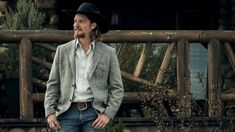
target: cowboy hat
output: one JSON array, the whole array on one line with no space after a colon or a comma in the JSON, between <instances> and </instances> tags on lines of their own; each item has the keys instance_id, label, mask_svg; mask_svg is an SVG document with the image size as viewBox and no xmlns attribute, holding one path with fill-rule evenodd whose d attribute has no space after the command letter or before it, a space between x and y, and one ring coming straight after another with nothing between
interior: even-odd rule
<instances>
[{"instance_id":1,"label":"cowboy hat","mask_svg":"<svg viewBox=\"0 0 235 132\"><path fill-rule=\"evenodd\" d=\"M63 12L64 12L71 17L74 17L77 13L86 15L89 19L97 23L98 26L100 30L101 34L107 33L109 29L109 25L107 20L105 16L101 14L99 9L94 5L90 3L85 2L80 5L76 11L74 10L63 10Z\"/></svg>"}]
</instances>

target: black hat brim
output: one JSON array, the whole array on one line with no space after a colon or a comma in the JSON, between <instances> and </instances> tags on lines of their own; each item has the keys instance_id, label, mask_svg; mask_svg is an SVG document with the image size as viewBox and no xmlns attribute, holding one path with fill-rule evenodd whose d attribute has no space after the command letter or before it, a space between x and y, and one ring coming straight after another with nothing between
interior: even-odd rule
<instances>
[{"instance_id":1,"label":"black hat brim","mask_svg":"<svg viewBox=\"0 0 235 132\"><path fill-rule=\"evenodd\" d=\"M91 13L80 11L67 10L63 10L63 12L69 16L69 17L74 18L75 15L78 14L82 14L86 15L89 19L91 19L96 22L97 22L98 25L100 30L101 34L107 33L109 29L109 26L108 21L105 16L101 14Z\"/></svg>"}]
</instances>

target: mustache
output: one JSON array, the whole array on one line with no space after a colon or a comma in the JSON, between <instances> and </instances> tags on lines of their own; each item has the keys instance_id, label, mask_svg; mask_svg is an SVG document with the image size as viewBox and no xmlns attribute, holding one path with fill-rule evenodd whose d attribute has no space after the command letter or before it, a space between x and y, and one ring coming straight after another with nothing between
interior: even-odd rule
<instances>
[{"instance_id":1,"label":"mustache","mask_svg":"<svg viewBox=\"0 0 235 132\"><path fill-rule=\"evenodd\" d=\"M75 29L73 30L75 31L82 31L82 29L77 28Z\"/></svg>"},{"instance_id":2,"label":"mustache","mask_svg":"<svg viewBox=\"0 0 235 132\"><path fill-rule=\"evenodd\" d=\"M74 34L73 37L75 38L79 38L77 39L81 38L85 38L85 33L81 33L83 34Z\"/></svg>"},{"instance_id":3,"label":"mustache","mask_svg":"<svg viewBox=\"0 0 235 132\"><path fill-rule=\"evenodd\" d=\"M83 30L81 28L77 27L73 27L74 30Z\"/></svg>"}]
</instances>

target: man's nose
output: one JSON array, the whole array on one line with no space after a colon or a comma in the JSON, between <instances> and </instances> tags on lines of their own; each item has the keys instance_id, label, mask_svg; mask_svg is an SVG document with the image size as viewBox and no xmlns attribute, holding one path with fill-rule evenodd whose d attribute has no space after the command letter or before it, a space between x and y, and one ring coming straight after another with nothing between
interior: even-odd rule
<instances>
[{"instance_id":1,"label":"man's nose","mask_svg":"<svg viewBox=\"0 0 235 132\"><path fill-rule=\"evenodd\" d=\"M79 23L78 22L74 22L74 27L78 27L79 25Z\"/></svg>"}]
</instances>

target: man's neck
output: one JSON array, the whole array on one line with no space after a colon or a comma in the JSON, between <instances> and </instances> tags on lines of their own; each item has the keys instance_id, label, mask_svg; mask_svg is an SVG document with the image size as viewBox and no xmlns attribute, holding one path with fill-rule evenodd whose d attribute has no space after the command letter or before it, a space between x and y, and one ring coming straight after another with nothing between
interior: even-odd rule
<instances>
[{"instance_id":1,"label":"man's neck","mask_svg":"<svg viewBox=\"0 0 235 132\"><path fill-rule=\"evenodd\" d=\"M83 48L83 46L86 47L90 45L91 41L90 39L78 39L80 43L82 46Z\"/></svg>"},{"instance_id":2,"label":"man's neck","mask_svg":"<svg viewBox=\"0 0 235 132\"><path fill-rule=\"evenodd\" d=\"M91 40L89 39L78 39L81 46L85 53L87 53L89 49L89 45L91 44Z\"/></svg>"}]
</instances>

